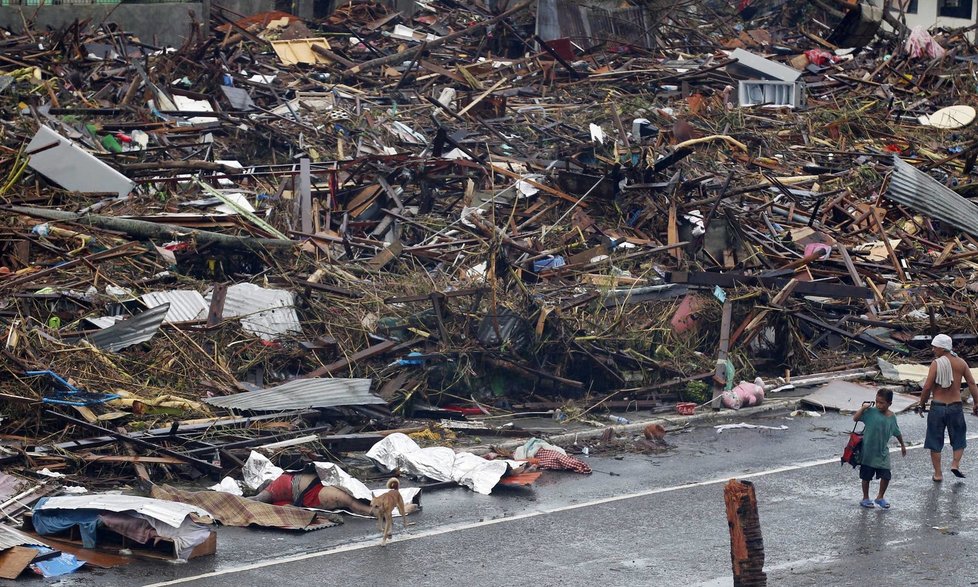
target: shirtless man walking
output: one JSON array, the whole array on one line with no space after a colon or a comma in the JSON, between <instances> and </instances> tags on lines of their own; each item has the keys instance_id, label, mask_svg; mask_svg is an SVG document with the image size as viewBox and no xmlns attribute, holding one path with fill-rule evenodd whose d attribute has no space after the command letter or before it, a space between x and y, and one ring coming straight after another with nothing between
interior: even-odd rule
<instances>
[{"instance_id":1,"label":"shirtless man walking","mask_svg":"<svg viewBox=\"0 0 978 587\"><path fill-rule=\"evenodd\" d=\"M965 380L973 400L973 414L978 416L978 389L967 362L952 352L952 339L944 334L939 334L932 340L932 348L936 358L931 364L923 387L918 406L919 411L926 410L928 400L933 393L933 399L928 417L926 437L924 447L931 451L931 458L934 470L933 482L941 482L943 478L941 463L941 454L944 444L945 428L947 431L953 453L951 471L956 477L964 478L965 474L960 471L960 463L966 444L966 425L964 417L961 389L961 379Z\"/></svg>"}]
</instances>

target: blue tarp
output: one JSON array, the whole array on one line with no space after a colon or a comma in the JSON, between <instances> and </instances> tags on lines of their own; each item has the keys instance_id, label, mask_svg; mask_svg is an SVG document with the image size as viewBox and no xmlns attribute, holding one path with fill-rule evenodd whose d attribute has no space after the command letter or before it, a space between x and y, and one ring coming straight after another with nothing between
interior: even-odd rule
<instances>
[{"instance_id":1,"label":"blue tarp","mask_svg":"<svg viewBox=\"0 0 978 587\"><path fill-rule=\"evenodd\" d=\"M72 554L62 553L56 557L33 563L30 566L33 571L47 578L60 576L72 573L80 568L85 564L84 561L80 561ZM54 551L45 547L31 547L37 549L41 555Z\"/></svg>"},{"instance_id":2,"label":"blue tarp","mask_svg":"<svg viewBox=\"0 0 978 587\"><path fill-rule=\"evenodd\" d=\"M53 535L75 526L79 527L84 548L96 548L96 532L100 511L91 509L77 509L71 510L49 509L42 510L40 509L49 498L41 498L33 508L32 524L39 535Z\"/></svg>"}]
</instances>

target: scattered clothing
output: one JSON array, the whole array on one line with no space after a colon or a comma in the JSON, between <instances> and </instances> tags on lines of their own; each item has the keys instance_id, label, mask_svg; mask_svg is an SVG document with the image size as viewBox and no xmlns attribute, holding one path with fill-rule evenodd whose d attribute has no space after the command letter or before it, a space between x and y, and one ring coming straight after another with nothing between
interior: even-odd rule
<instances>
[{"instance_id":1,"label":"scattered clothing","mask_svg":"<svg viewBox=\"0 0 978 587\"><path fill-rule=\"evenodd\" d=\"M945 388L949 387L953 382L953 372L950 360L946 355L940 357L935 360L936 372L935 382L938 387Z\"/></svg>"},{"instance_id":2,"label":"scattered clothing","mask_svg":"<svg viewBox=\"0 0 978 587\"><path fill-rule=\"evenodd\" d=\"M592 471L589 465L576 458L556 451L544 449L541 449L536 452L535 458L539 461L537 465L540 469L561 470L568 470L589 475Z\"/></svg>"}]
</instances>

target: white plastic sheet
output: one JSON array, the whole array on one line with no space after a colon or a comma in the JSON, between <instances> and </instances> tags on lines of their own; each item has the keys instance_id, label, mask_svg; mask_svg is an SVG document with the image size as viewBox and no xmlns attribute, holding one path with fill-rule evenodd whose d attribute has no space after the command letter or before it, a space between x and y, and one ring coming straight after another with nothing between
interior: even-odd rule
<instances>
[{"instance_id":1,"label":"white plastic sheet","mask_svg":"<svg viewBox=\"0 0 978 587\"><path fill-rule=\"evenodd\" d=\"M388 436L373 446L366 454L380 470L388 472L398 469L412 476L421 476L437 481L452 481L467 487L481 494L488 495L506 473L510 471L520 472L525 467L525 463L507 460L487 460L471 453L455 453L452 449L445 447L436 447L422 448L409 437L401 433L395 433Z\"/></svg>"},{"instance_id":2,"label":"white plastic sheet","mask_svg":"<svg viewBox=\"0 0 978 587\"><path fill-rule=\"evenodd\" d=\"M355 498L361 500L369 501L374 497L385 493L389 491L386 487L372 490L356 478L352 477L336 464L324 462L315 462L314 465L318 476L324 486L332 486L340 488ZM417 495L421 492L421 488L400 488L399 491L405 503L418 503ZM395 507L394 516L400 517Z\"/></svg>"},{"instance_id":3,"label":"white plastic sheet","mask_svg":"<svg viewBox=\"0 0 978 587\"><path fill-rule=\"evenodd\" d=\"M257 452L252 451L242 469L243 481L246 487L253 491L258 489L261 484L267 480L273 480L283 474L284 470L276 466L267 458Z\"/></svg>"},{"instance_id":4,"label":"white plastic sheet","mask_svg":"<svg viewBox=\"0 0 978 587\"><path fill-rule=\"evenodd\" d=\"M243 492L238 481L230 477L224 477L219 483L209 487L208 489L232 494L238 496L243 496Z\"/></svg>"}]
</instances>

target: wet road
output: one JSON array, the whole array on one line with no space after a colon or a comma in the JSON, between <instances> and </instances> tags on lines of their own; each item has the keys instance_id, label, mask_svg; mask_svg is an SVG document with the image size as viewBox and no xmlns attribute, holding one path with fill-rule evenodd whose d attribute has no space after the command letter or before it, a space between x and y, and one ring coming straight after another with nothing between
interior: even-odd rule
<instances>
[{"instance_id":1,"label":"wet road","mask_svg":"<svg viewBox=\"0 0 978 587\"><path fill-rule=\"evenodd\" d=\"M731 586L729 540L721 488L729 478L749 479L756 484L770 585L843 585L932 583L951 586L978 585L978 421L969 417L971 446L961 467L975 478L933 484L928 457L921 447L925 423L912 414L900 415L900 425L911 448L906 458L892 454L894 479L887 495L894 507L889 511L861 509L857 472L837 461L852 422L845 416L830 414L821 418L753 417L750 424L788 426L788 430L732 429L718 433L709 425L669 437L675 448L664 454L590 458L595 474L545 473L532 489L502 490L485 497L460 488L428 492L423 498L423 509L408 532L396 525L394 540L382 549L373 521L350 519L343 526L304 534L220 527L217 555L179 564L138 562L119 569L88 571L48 584L118 586L153 585L233 586L268 585L283 581L360 585L531 585L535 587L590 585Z\"/></svg>"}]
</instances>

